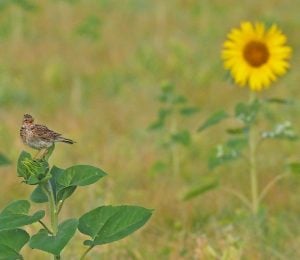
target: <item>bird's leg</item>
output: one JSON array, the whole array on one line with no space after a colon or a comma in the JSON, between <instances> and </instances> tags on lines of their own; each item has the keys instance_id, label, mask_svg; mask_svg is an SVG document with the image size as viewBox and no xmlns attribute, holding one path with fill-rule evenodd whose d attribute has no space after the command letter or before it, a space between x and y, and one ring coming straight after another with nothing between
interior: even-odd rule
<instances>
[{"instance_id":1,"label":"bird's leg","mask_svg":"<svg viewBox=\"0 0 300 260\"><path fill-rule=\"evenodd\" d=\"M38 150L38 151L33 158L35 161L35 159L39 159L39 155L41 151L42 150Z\"/></svg>"},{"instance_id":2,"label":"bird's leg","mask_svg":"<svg viewBox=\"0 0 300 260\"><path fill-rule=\"evenodd\" d=\"M33 157L34 160L43 159L45 156L47 152L47 149L43 148L43 149L38 150L37 154Z\"/></svg>"},{"instance_id":3,"label":"bird's leg","mask_svg":"<svg viewBox=\"0 0 300 260\"><path fill-rule=\"evenodd\" d=\"M43 159L46 155L48 151L46 148L41 149L42 153L41 152L41 157L39 158Z\"/></svg>"}]
</instances>

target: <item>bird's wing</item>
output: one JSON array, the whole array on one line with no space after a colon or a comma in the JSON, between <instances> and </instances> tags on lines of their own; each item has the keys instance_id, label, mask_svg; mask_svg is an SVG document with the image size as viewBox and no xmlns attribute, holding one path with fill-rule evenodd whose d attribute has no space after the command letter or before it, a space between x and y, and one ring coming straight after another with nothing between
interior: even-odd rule
<instances>
[{"instance_id":1,"label":"bird's wing","mask_svg":"<svg viewBox=\"0 0 300 260\"><path fill-rule=\"evenodd\" d=\"M45 126L44 125L40 125L36 124L32 129L33 132L35 136L39 137L39 138L47 140L51 139L55 139L60 136L62 135L49 129Z\"/></svg>"}]
</instances>

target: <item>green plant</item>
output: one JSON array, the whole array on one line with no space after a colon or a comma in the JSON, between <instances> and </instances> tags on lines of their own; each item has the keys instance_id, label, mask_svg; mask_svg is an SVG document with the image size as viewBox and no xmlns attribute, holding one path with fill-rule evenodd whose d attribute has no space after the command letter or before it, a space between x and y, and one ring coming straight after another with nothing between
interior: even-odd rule
<instances>
[{"instance_id":1,"label":"green plant","mask_svg":"<svg viewBox=\"0 0 300 260\"><path fill-rule=\"evenodd\" d=\"M250 198L247 198L243 191L224 188L224 190L238 197L251 211L255 215L257 214L261 203L272 187L281 179L289 175L289 173L284 171L273 177L266 186L259 189L259 182L257 158L262 144L271 139L276 140L284 140L295 141L298 137L294 130L291 122L286 120L279 123L273 123L273 117L275 113L270 109L270 104L274 104L288 106L292 103L287 100L276 98L258 99L253 93L248 103L239 103L235 106L234 113L231 114L223 110L216 112L211 116L199 127L198 131L201 132L227 119L232 119L230 120L235 126L227 128L226 131L229 137L224 144L218 144L211 152L208 162L208 166L209 170L213 170L218 167L225 164L241 159L245 161L246 168L249 170ZM212 182L200 187L197 187L186 194L186 199L194 197L214 188L218 187L216 177ZM299 172L298 163L292 163L289 168L295 172ZM267 122L272 122L271 130L262 130Z\"/></svg>"},{"instance_id":2,"label":"green plant","mask_svg":"<svg viewBox=\"0 0 300 260\"><path fill-rule=\"evenodd\" d=\"M176 93L176 89L174 84L168 82L161 85L161 92L158 98L161 105L157 113L157 117L154 122L147 128L151 131L157 131L159 134L159 143L161 147L170 154L171 167L173 175L178 175L180 171L180 147L187 147L191 144L192 138L190 131L186 126L184 119L193 115L198 112L199 112L199 108L196 107L189 104L187 98L184 96ZM154 166L154 169L164 169L166 164L162 161L158 161Z\"/></svg>"},{"instance_id":3,"label":"green plant","mask_svg":"<svg viewBox=\"0 0 300 260\"><path fill-rule=\"evenodd\" d=\"M33 203L47 203L49 206L50 224L46 224L43 219L45 216L45 210L40 210L31 215L29 214L30 204L29 200L21 200L13 201L0 212L0 259L24 259L20 253L21 249L27 242L31 248L44 251L53 255L53 259L61 259L61 253L74 235L77 229L83 234L89 236L89 240L85 240L83 244L87 247L84 254L77 259L84 259L88 252L96 246L113 242L121 239L132 233L141 227L148 221L152 214L152 210L137 206L126 205L116 206L100 206L84 214L78 219L73 218L62 221L59 219L60 213L66 200L74 193L77 187L91 185L107 175L104 171L96 167L88 165L75 165L66 169L62 169L55 166L50 168L48 160L54 149L54 145L44 158L37 159L33 159L29 153L22 151L18 159L17 170L18 176L22 178L24 183L35 186L30 198ZM21 227L38 222L42 225L42 229L36 234L30 235Z\"/></svg>"},{"instance_id":4,"label":"green plant","mask_svg":"<svg viewBox=\"0 0 300 260\"><path fill-rule=\"evenodd\" d=\"M286 120L275 125L272 130L263 130L270 116L270 112L268 107L270 103L274 103L284 105L289 104L288 100L277 98L264 99L258 97L257 93L268 87L280 76L286 73L289 66L289 60L293 49L286 44L287 40L286 36L280 31L275 23L267 30L264 24L260 22L253 23L249 22L242 22L239 28L233 28L227 36L227 40L223 43L222 56L224 63L224 68L228 70L234 80L236 85L242 86L248 86L251 92L249 102L245 103L238 103L235 107L233 116L223 110L215 113L202 124L198 130L200 132L228 118L233 118L237 123L235 127L226 130L230 137L227 142L214 148L209 159L209 168L212 169L225 163L242 158L246 161L246 167L249 171L250 195L250 199L245 195L244 191L234 190L226 190L239 198L252 212L256 216L260 208L260 204L272 187L281 179L287 176L287 172L276 175L264 188L259 188L258 164L259 148L264 141L270 139L284 139L293 141L298 138L293 129L291 122ZM202 188L190 193L185 197L191 198L208 190L217 186L212 183L207 189Z\"/></svg>"}]
</instances>

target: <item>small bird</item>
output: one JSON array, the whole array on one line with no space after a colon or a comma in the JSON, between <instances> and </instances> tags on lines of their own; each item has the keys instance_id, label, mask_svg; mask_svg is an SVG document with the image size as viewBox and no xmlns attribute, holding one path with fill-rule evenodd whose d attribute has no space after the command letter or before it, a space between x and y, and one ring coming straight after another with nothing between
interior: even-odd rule
<instances>
[{"instance_id":1,"label":"small bird","mask_svg":"<svg viewBox=\"0 0 300 260\"><path fill-rule=\"evenodd\" d=\"M37 124L34 123L34 119L31 115L27 114L25 114L23 118L23 122L22 126L20 130L20 136L22 140L24 143L32 148L39 150L44 150L43 155L49 148L53 146L55 142L62 142L70 144L74 144L76 142L72 140L67 138L62 137L62 135L47 128L46 126Z\"/></svg>"}]
</instances>

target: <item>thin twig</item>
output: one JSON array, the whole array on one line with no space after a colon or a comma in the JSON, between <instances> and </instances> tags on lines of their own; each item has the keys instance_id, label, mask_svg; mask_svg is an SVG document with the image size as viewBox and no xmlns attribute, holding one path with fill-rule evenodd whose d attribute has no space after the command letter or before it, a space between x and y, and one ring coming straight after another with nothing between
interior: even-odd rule
<instances>
[{"instance_id":1,"label":"thin twig","mask_svg":"<svg viewBox=\"0 0 300 260\"><path fill-rule=\"evenodd\" d=\"M84 253L80 258L80 260L83 260L85 257L94 246L95 245L92 245L88 248L87 249Z\"/></svg>"},{"instance_id":2,"label":"thin twig","mask_svg":"<svg viewBox=\"0 0 300 260\"><path fill-rule=\"evenodd\" d=\"M53 235L53 233L46 225L43 221L39 220L39 222L45 229L45 231L46 229L48 233L52 235Z\"/></svg>"},{"instance_id":3,"label":"thin twig","mask_svg":"<svg viewBox=\"0 0 300 260\"><path fill-rule=\"evenodd\" d=\"M259 201L260 201L266 196L268 192L277 182L283 178L288 176L290 174L286 173L282 173L284 174L280 174L273 178L264 188L259 196Z\"/></svg>"},{"instance_id":4,"label":"thin twig","mask_svg":"<svg viewBox=\"0 0 300 260\"><path fill-rule=\"evenodd\" d=\"M58 203L58 209L57 214L59 214L63 206L64 202L64 200L60 200Z\"/></svg>"},{"instance_id":5,"label":"thin twig","mask_svg":"<svg viewBox=\"0 0 300 260\"><path fill-rule=\"evenodd\" d=\"M251 202L247 199L248 198L239 192L235 190L227 188L223 188L224 191L230 193L235 196L241 201L248 207L249 207L250 210L251 208Z\"/></svg>"}]
</instances>

